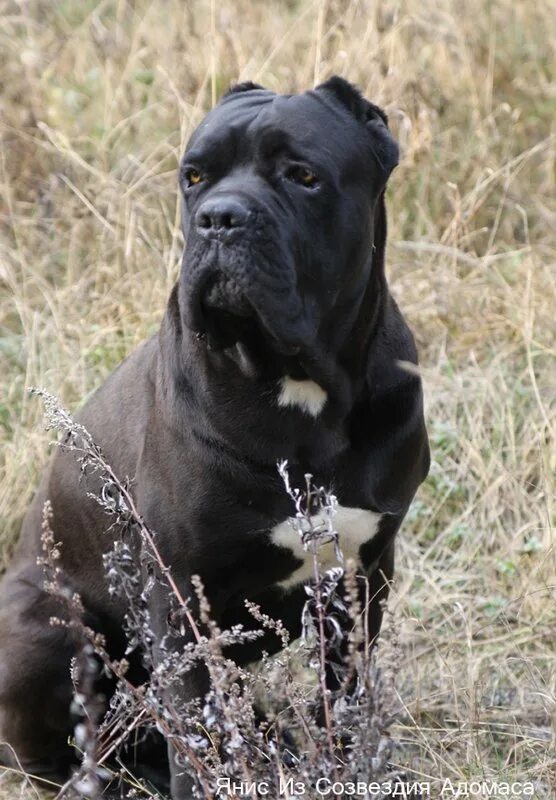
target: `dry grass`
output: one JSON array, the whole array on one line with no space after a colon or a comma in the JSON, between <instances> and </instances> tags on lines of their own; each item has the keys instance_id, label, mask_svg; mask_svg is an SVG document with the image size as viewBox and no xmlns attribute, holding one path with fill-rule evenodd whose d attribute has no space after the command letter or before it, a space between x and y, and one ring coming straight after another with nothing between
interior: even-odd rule
<instances>
[{"instance_id":1,"label":"dry grass","mask_svg":"<svg viewBox=\"0 0 556 800\"><path fill-rule=\"evenodd\" d=\"M299 91L337 71L358 83L369 97L386 107L403 148L403 160L391 183L389 270L392 287L417 334L425 378L434 463L400 538L395 603L402 618L406 663L398 687L408 711L397 732L405 747L398 757L417 777L535 781L539 799L556 791L555 727L556 557L554 543L555 392L554 369L556 90L556 5L553 1L445 0L427 4L413 0L331 0L324 2L222 0L211 2L100 0L0 2L0 299L1 560L7 558L48 451L38 402L25 395L25 386L43 385L75 408L133 347L156 328L177 269L181 245L176 204L176 164L183 143L203 112L231 81L251 78L279 91ZM20 788L0 775L0 798L20 797Z\"/></svg>"}]
</instances>

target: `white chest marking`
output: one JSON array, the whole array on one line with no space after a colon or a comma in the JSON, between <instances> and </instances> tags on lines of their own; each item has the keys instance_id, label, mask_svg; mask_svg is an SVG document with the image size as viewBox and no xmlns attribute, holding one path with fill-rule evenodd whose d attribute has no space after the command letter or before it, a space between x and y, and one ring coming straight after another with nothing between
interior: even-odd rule
<instances>
[{"instance_id":1,"label":"white chest marking","mask_svg":"<svg viewBox=\"0 0 556 800\"><path fill-rule=\"evenodd\" d=\"M339 546L345 560L351 558L358 562L360 561L359 552L362 545L368 541L377 533L382 515L368 510L338 506L333 521L334 528L338 532ZM310 549L305 550L298 532L286 520L271 529L271 539L273 544L286 548L302 562L289 577L279 582L279 586L286 589L300 583L309 581L313 576L313 555ZM321 544L318 550L319 562L323 570L339 565L333 542ZM325 518L321 515L312 516L314 525L325 525Z\"/></svg>"},{"instance_id":2,"label":"white chest marking","mask_svg":"<svg viewBox=\"0 0 556 800\"><path fill-rule=\"evenodd\" d=\"M318 416L324 405L327 399L327 393L315 382L311 380L296 380L286 376L281 379L278 400L278 405L282 407L293 406L298 406L303 411L314 417Z\"/></svg>"}]
</instances>

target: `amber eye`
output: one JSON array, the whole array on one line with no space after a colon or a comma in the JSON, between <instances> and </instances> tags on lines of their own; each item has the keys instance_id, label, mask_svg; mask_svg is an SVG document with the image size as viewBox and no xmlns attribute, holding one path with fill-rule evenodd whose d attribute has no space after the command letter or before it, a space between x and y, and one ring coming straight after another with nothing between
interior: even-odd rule
<instances>
[{"instance_id":1,"label":"amber eye","mask_svg":"<svg viewBox=\"0 0 556 800\"><path fill-rule=\"evenodd\" d=\"M288 171L287 176L292 181L308 188L313 188L318 182L317 176L308 168L301 166L294 166Z\"/></svg>"},{"instance_id":2,"label":"amber eye","mask_svg":"<svg viewBox=\"0 0 556 800\"><path fill-rule=\"evenodd\" d=\"M193 168L188 168L185 173L185 177L189 187L197 184L202 181L202 175L197 169Z\"/></svg>"}]
</instances>

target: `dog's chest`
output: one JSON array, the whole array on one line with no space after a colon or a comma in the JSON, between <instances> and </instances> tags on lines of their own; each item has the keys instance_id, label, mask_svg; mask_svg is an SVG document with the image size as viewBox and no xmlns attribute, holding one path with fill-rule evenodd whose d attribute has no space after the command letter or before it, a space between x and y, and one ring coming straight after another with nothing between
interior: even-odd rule
<instances>
[{"instance_id":1,"label":"dog's chest","mask_svg":"<svg viewBox=\"0 0 556 800\"><path fill-rule=\"evenodd\" d=\"M365 509L339 506L333 518L333 525L338 534L339 547L346 561L349 557L360 563L360 548L374 537L378 530L382 515ZM278 582L278 586L288 589L300 583L309 581L313 577L314 569L313 553L310 548L305 549L299 532L286 520L271 528L271 540L273 544L286 549L300 562L289 576ZM333 541L328 541L318 547L318 559L323 570L340 565ZM314 527L326 528L326 520L320 515L316 515L311 518Z\"/></svg>"}]
</instances>

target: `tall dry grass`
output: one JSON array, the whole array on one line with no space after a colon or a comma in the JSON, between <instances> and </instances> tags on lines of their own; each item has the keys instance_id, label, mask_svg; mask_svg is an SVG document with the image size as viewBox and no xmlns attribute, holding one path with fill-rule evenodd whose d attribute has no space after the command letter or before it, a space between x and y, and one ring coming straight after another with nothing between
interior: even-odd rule
<instances>
[{"instance_id":1,"label":"tall dry grass","mask_svg":"<svg viewBox=\"0 0 556 800\"><path fill-rule=\"evenodd\" d=\"M156 328L177 270L182 243L178 223L176 164L188 134L229 82L251 78L279 91L299 91L337 72L358 83L368 97L387 108L404 156L389 188L390 229L389 272L392 288L417 335L425 380L434 464L400 536L393 604L402 621L405 661L398 686L406 711L396 731L403 745L398 760L425 780L533 780L539 799L556 793L556 558L554 544L555 315L556 3L552 0L435 0L434 4L408 0L198 1L162 0L6 0L0 4L0 319L1 555L7 559L48 451L39 404L24 393L27 385L43 385L75 408L136 344ZM18 797L19 787L0 774L0 798Z\"/></svg>"}]
</instances>

